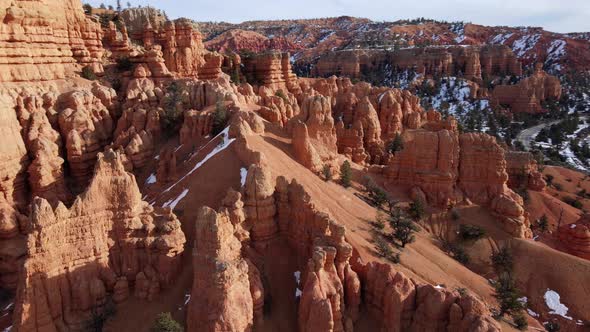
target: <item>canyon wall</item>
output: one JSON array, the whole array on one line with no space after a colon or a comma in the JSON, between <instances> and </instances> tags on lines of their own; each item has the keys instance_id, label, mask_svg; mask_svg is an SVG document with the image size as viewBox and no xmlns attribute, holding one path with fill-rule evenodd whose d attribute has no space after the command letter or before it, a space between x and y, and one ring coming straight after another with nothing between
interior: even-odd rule
<instances>
[{"instance_id":1,"label":"canyon wall","mask_svg":"<svg viewBox=\"0 0 590 332\"><path fill-rule=\"evenodd\" d=\"M0 5L2 9L0 24L0 48L3 52L0 56L0 82L48 81L73 76L74 72L89 64L96 73L102 72L102 65L100 61L103 51L101 42L102 36L102 30L99 23L87 18L83 12L81 2L77 0L51 1L23 1L1 0Z\"/></svg>"},{"instance_id":2,"label":"canyon wall","mask_svg":"<svg viewBox=\"0 0 590 332\"><path fill-rule=\"evenodd\" d=\"M489 77L501 75L513 75L518 76L522 75L522 68L517 56L506 46L493 46L464 46L410 48L391 51L377 50L348 50L331 52L320 56L313 69L314 75L325 77L331 75L345 76L353 78L361 78L373 71L380 70L415 70L417 74L428 76L457 76L461 73L465 78L478 82L482 82L482 75Z\"/></svg>"},{"instance_id":3,"label":"canyon wall","mask_svg":"<svg viewBox=\"0 0 590 332\"><path fill-rule=\"evenodd\" d=\"M542 69L542 64L538 64L533 75L524 79L513 85L497 85L492 92L492 96L491 101L493 105L500 106L508 106L512 112L516 113L520 112L529 113L540 113L545 111L542 105L543 102L549 100L560 100L562 91L560 82L557 77L545 73Z\"/></svg>"},{"instance_id":4,"label":"canyon wall","mask_svg":"<svg viewBox=\"0 0 590 332\"><path fill-rule=\"evenodd\" d=\"M178 219L169 211L155 211L147 202L143 202L134 176L125 170L122 157L119 153L111 150L99 155L94 177L86 191L78 197L70 209L61 204L53 209L45 199L37 198L33 201L27 240L27 256L21 273L15 306L14 324L18 331L50 331L70 329L77 330L84 328L92 316L92 312L97 307L101 310L110 298L115 302L124 301L130 294L130 285L134 285L135 296L144 299L153 299L163 287L170 286L178 271L185 241Z\"/></svg>"}]
</instances>

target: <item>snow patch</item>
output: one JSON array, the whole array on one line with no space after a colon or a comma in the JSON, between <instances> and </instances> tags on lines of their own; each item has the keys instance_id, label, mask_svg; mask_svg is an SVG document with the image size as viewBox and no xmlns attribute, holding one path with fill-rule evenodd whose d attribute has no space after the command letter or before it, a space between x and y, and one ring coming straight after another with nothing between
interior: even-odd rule
<instances>
[{"instance_id":1,"label":"snow patch","mask_svg":"<svg viewBox=\"0 0 590 332\"><path fill-rule=\"evenodd\" d=\"M502 44L502 45L509 39L513 36L513 33L508 33L504 34L500 34L495 36L491 41L492 44Z\"/></svg>"},{"instance_id":2,"label":"snow patch","mask_svg":"<svg viewBox=\"0 0 590 332\"><path fill-rule=\"evenodd\" d=\"M575 224L571 224L570 227L570 229L574 229L578 226Z\"/></svg>"},{"instance_id":3,"label":"snow patch","mask_svg":"<svg viewBox=\"0 0 590 332\"><path fill-rule=\"evenodd\" d=\"M301 297L302 293L302 292L299 287L300 286L301 272L299 271L297 271L293 273L297 284L296 292L295 293L295 297L297 298Z\"/></svg>"},{"instance_id":4,"label":"snow patch","mask_svg":"<svg viewBox=\"0 0 590 332\"><path fill-rule=\"evenodd\" d=\"M528 309L526 309L528 314L532 317L539 317L539 314L530 309L526 308Z\"/></svg>"},{"instance_id":5,"label":"snow patch","mask_svg":"<svg viewBox=\"0 0 590 332\"><path fill-rule=\"evenodd\" d=\"M533 35L525 35L520 38L514 42L512 46L512 50L516 53L518 57L522 57L526 55L526 53L535 47L541 36L540 34L537 34Z\"/></svg>"},{"instance_id":6,"label":"snow patch","mask_svg":"<svg viewBox=\"0 0 590 332\"><path fill-rule=\"evenodd\" d=\"M240 178L241 186L243 187L245 185L248 171L246 168L241 168L240 171Z\"/></svg>"},{"instance_id":7,"label":"snow patch","mask_svg":"<svg viewBox=\"0 0 590 332\"><path fill-rule=\"evenodd\" d=\"M174 210L177 204L188 194L189 190L190 189L184 189L179 196L178 195L175 199L167 201L163 206L164 208L169 207L173 210Z\"/></svg>"},{"instance_id":8,"label":"snow patch","mask_svg":"<svg viewBox=\"0 0 590 332\"><path fill-rule=\"evenodd\" d=\"M153 173L147 178L146 183L147 184L152 184L156 183L157 179L156 175Z\"/></svg>"},{"instance_id":9,"label":"snow patch","mask_svg":"<svg viewBox=\"0 0 590 332\"><path fill-rule=\"evenodd\" d=\"M235 141L235 138L229 139L229 127L226 127L221 133L214 137L212 141L221 136L222 136L222 142L217 146L199 162L186 174L182 177L176 182L167 188L164 192L167 192L174 187L183 180L194 172L204 164L210 159L220 152L224 150ZM197 151L197 153L207 146L211 141Z\"/></svg>"},{"instance_id":10,"label":"snow patch","mask_svg":"<svg viewBox=\"0 0 590 332\"><path fill-rule=\"evenodd\" d=\"M572 320L572 317L568 316L567 317L568 307L560 302L560 295L556 292L552 290L548 289L544 295L544 298L547 305L551 310L549 313L558 315L569 320Z\"/></svg>"}]
</instances>

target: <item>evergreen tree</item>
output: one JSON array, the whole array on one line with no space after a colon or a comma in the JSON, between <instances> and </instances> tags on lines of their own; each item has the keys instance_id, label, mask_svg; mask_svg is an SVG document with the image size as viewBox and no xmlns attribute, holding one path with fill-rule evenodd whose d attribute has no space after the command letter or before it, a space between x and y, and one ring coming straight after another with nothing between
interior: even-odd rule
<instances>
[{"instance_id":1,"label":"evergreen tree","mask_svg":"<svg viewBox=\"0 0 590 332\"><path fill-rule=\"evenodd\" d=\"M153 325L149 332L183 332L184 329L182 327L176 320L174 320L169 312L165 313L159 313Z\"/></svg>"},{"instance_id":2,"label":"evergreen tree","mask_svg":"<svg viewBox=\"0 0 590 332\"><path fill-rule=\"evenodd\" d=\"M347 159L342 165L340 169L340 179L341 185L345 187L346 188L350 187L351 183L352 172L350 163Z\"/></svg>"},{"instance_id":3,"label":"evergreen tree","mask_svg":"<svg viewBox=\"0 0 590 332\"><path fill-rule=\"evenodd\" d=\"M494 298L495 296L500 305L500 309L499 316L501 317L505 314L514 314L520 312L523 308L523 306L519 299L521 297L518 290L512 277L509 273L503 273L500 277L498 281L494 284L495 291Z\"/></svg>"},{"instance_id":4,"label":"evergreen tree","mask_svg":"<svg viewBox=\"0 0 590 332\"><path fill-rule=\"evenodd\" d=\"M322 172L325 181L330 181L332 178L332 173L329 165L325 164L323 167Z\"/></svg>"},{"instance_id":5,"label":"evergreen tree","mask_svg":"<svg viewBox=\"0 0 590 332\"><path fill-rule=\"evenodd\" d=\"M402 136L398 133L397 132L395 138L391 141L388 147L388 151L393 155L395 155L396 152L403 150L404 146L404 144Z\"/></svg>"},{"instance_id":6,"label":"evergreen tree","mask_svg":"<svg viewBox=\"0 0 590 332\"><path fill-rule=\"evenodd\" d=\"M414 233L418 230L415 224L411 220L405 219L401 219L398 223L392 235L395 239L399 241L401 247L404 248L406 244L414 242L415 238Z\"/></svg>"},{"instance_id":7,"label":"evergreen tree","mask_svg":"<svg viewBox=\"0 0 590 332\"><path fill-rule=\"evenodd\" d=\"M228 120L228 116L226 108L223 100L219 97L216 104L216 109L213 117L212 136L216 136L224 130L227 124Z\"/></svg>"}]
</instances>

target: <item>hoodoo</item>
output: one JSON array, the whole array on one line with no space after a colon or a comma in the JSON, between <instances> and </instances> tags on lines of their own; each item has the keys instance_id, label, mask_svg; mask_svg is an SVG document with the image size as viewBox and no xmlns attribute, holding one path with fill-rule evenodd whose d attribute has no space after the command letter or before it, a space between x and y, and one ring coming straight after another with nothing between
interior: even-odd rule
<instances>
[{"instance_id":1,"label":"hoodoo","mask_svg":"<svg viewBox=\"0 0 590 332\"><path fill-rule=\"evenodd\" d=\"M191 3L182 4L183 18L175 18L167 2L159 9L107 2L100 9L76 0L0 0L0 259L0 330L24 332L85 331L296 332L433 331L486 332L526 330L585 332L590 320L587 281L590 276L590 172L589 123L590 41L586 33L556 33L537 28L488 27L475 24L421 19L390 22L349 17L233 23L192 21ZM222 17L207 6L200 8L202 17ZM242 8L229 2L224 11Z\"/></svg>"}]
</instances>

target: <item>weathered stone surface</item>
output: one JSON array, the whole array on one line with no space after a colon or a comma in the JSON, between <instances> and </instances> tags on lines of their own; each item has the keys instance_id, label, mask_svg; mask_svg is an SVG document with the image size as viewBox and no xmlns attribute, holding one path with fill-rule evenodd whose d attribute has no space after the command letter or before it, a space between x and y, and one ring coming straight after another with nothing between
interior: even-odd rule
<instances>
[{"instance_id":1,"label":"weathered stone surface","mask_svg":"<svg viewBox=\"0 0 590 332\"><path fill-rule=\"evenodd\" d=\"M392 157L385 171L386 177L395 183L411 186L418 186L427 196L428 201L438 206L447 206L462 199L461 194L455 189L459 174L458 169L460 160L459 151L459 140L457 134L448 130L442 130L435 132L420 129L418 130L408 130L403 133L404 148Z\"/></svg>"},{"instance_id":2,"label":"weathered stone surface","mask_svg":"<svg viewBox=\"0 0 590 332\"><path fill-rule=\"evenodd\" d=\"M522 75L522 67L519 60L509 47L502 45L495 45L477 46L473 45L464 47L453 46L449 47L418 47L392 51L370 50L349 50L332 52L322 55L313 70L317 76L325 77L329 75L339 75L354 78L361 78L372 71L377 71L384 67L415 70L417 74L428 76L440 75L445 76L455 76L459 73L463 74L465 78L481 82L483 73L489 77L502 74Z\"/></svg>"},{"instance_id":3,"label":"weathered stone surface","mask_svg":"<svg viewBox=\"0 0 590 332\"><path fill-rule=\"evenodd\" d=\"M102 73L102 65L99 61L102 56L103 50L101 41L102 35L102 30L98 22L94 22L84 15L81 2L76 0L54 1L24 1L2 0L0 6L2 10L0 28L0 49L4 50L0 57L0 82L21 82L44 81L72 77L74 72L87 65L91 66L95 73Z\"/></svg>"},{"instance_id":4,"label":"weathered stone surface","mask_svg":"<svg viewBox=\"0 0 590 332\"><path fill-rule=\"evenodd\" d=\"M110 143L114 127L113 120L108 109L101 103L103 102L88 90L75 90L62 96L61 97L60 103L64 110L59 113L59 127L61 135L65 140L65 146L67 153L67 159L69 164L72 177L76 180L77 187L82 187L90 180L96 159L97 155L104 147Z\"/></svg>"},{"instance_id":5,"label":"weathered stone surface","mask_svg":"<svg viewBox=\"0 0 590 332\"><path fill-rule=\"evenodd\" d=\"M505 105L509 106L512 112L540 113L544 111L541 104L546 100L559 100L561 96L561 84L557 77L547 74L542 69L542 64L538 64L536 68L535 73L531 76L522 80L514 85L499 85L495 87L492 93L492 104L500 106Z\"/></svg>"},{"instance_id":6,"label":"weathered stone surface","mask_svg":"<svg viewBox=\"0 0 590 332\"><path fill-rule=\"evenodd\" d=\"M481 302L471 295L462 296L457 293L444 289L440 289L428 284L417 283L394 269L391 265L378 263L370 263L365 266L365 272L360 276L363 287L364 300L371 315L380 322L381 329L385 331L489 331L501 331L499 324L490 316L489 311Z\"/></svg>"},{"instance_id":7,"label":"weathered stone surface","mask_svg":"<svg viewBox=\"0 0 590 332\"><path fill-rule=\"evenodd\" d=\"M537 162L532 154L527 152L512 151L508 151L505 153L506 165L506 169L509 176L508 184L510 188L515 190L524 188L536 191L543 191L546 186L546 183L538 169Z\"/></svg>"},{"instance_id":8,"label":"weathered stone surface","mask_svg":"<svg viewBox=\"0 0 590 332\"><path fill-rule=\"evenodd\" d=\"M19 283L15 305L15 327L20 331L54 331L60 329L81 329L90 317L92 309L105 303L107 292L113 291L119 276L135 282L137 274L145 274L155 290L169 285L177 274L185 240L178 219L170 212L158 213L143 200L133 175L125 171L121 155L111 150L99 155L94 177L88 189L78 197L70 209L61 204L54 210L45 199L38 198L33 201L30 229L27 242L28 254ZM120 283L117 287L117 299L123 299L125 293Z\"/></svg>"},{"instance_id":9,"label":"weathered stone surface","mask_svg":"<svg viewBox=\"0 0 590 332\"><path fill-rule=\"evenodd\" d=\"M571 224L562 225L556 232L561 243L566 249L566 251L573 255L590 260L590 215L584 214L579 220Z\"/></svg>"},{"instance_id":10,"label":"weathered stone surface","mask_svg":"<svg viewBox=\"0 0 590 332\"><path fill-rule=\"evenodd\" d=\"M249 273L256 276L256 272L249 272L254 266L241 257L241 243L234 235L234 227L228 215L216 212L204 206L199 212L196 223L195 246L193 253L194 280L191 299L188 310L187 323L187 331L251 331L254 323L254 304L253 295L249 290L258 288L250 286ZM260 285L259 278L252 283ZM257 301L261 294L256 294Z\"/></svg>"},{"instance_id":11,"label":"weathered stone surface","mask_svg":"<svg viewBox=\"0 0 590 332\"><path fill-rule=\"evenodd\" d=\"M296 82L296 75L292 73L289 53L269 52L264 54L241 58L244 64L243 72L248 82L256 82L260 85L271 87L275 89L285 88L289 91L293 92L298 90L298 86Z\"/></svg>"}]
</instances>

